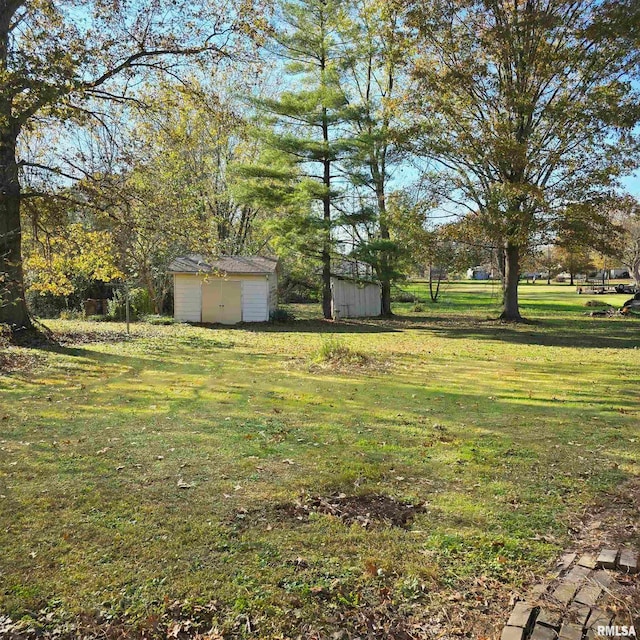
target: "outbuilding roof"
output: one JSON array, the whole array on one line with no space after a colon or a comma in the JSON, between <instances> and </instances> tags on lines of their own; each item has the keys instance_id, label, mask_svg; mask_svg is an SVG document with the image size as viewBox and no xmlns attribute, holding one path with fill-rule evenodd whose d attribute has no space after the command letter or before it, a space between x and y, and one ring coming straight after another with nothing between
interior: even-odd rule
<instances>
[{"instance_id":1,"label":"outbuilding roof","mask_svg":"<svg viewBox=\"0 0 640 640\"><path fill-rule=\"evenodd\" d=\"M260 256L222 256L216 260L208 259L198 253L176 258L169 266L169 272L176 273L215 273L219 272L225 274L270 274L276 271L277 259Z\"/></svg>"}]
</instances>

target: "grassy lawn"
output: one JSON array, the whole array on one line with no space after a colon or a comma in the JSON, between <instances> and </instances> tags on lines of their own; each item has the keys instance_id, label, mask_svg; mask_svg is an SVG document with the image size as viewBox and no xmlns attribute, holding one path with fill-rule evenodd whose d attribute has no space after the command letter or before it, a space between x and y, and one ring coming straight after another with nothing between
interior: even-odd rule
<instances>
[{"instance_id":1,"label":"grassy lawn","mask_svg":"<svg viewBox=\"0 0 640 640\"><path fill-rule=\"evenodd\" d=\"M639 318L593 318L585 316L587 298L566 285L522 285L523 311L534 323L508 327L485 319L496 316L498 289L489 283L447 284L441 301L414 314L411 304L396 304L396 320L328 323L312 319L317 307L296 308L301 320L291 324L220 329L180 326L133 326L132 340L68 344L55 351L40 351L32 368L0 377L0 614L58 625L82 615L100 624L123 622L137 629L153 629L160 620L199 620L225 637L327 637L341 629L364 631L380 624L380 639L402 622L489 635L503 617L510 596L540 579L569 540L569 528L593 504L629 478L640 475ZM365 527L301 508L319 496L376 493L421 506L406 529L374 522ZM329 338L370 357L364 364L317 364L313 357ZM121 325L46 321L50 329L67 333L124 331ZM617 306L630 296L598 296ZM424 283L405 287L428 298Z\"/></svg>"}]
</instances>

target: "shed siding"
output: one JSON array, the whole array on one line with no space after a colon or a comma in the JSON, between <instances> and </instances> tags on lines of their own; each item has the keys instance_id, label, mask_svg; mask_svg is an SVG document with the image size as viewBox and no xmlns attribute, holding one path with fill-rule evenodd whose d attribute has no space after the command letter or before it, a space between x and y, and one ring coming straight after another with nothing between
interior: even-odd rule
<instances>
[{"instance_id":1,"label":"shed siding","mask_svg":"<svg viewBox=\"0 0 640 640\"><path fill-rule=\"evenodd\" d=\"M269 312L273 311L277 308L278 304L277 293L278 281L277 272L273 272L275 273L270 274L268 279L269 287Z\"/></svg>"},{"instance_id":2,"label":"shed siding","mask_svg":"<svg viewBox=\"0 0 640 640\"><path fill-rule=\"evenodd\" d=\"M381 292L380 285L369 283L363 285L350 281L333 278L331 282L332 296L332 313L334 317L344 318L371 317L379 316L381 313Z\"/></svg>"},{"instance_id":3,"label":"shed siding","mask_svg":"<svg viewBox=\"0 0 640 640\"><path fill-rule=\"evenodd\" d=\"M183 322L200 322L202 302L201 295L201 277L197 275L175 274L174 279L174 317L176 321Z\"/></svg>"},{"instance_id":4,"label":"shed siding","mask_svg":"<svg viewBox=\"0 0 640 640\"><path fill-rule=\"evenodd\" d=\"M262 276L258 278L248 278L246 277L242 279L242 320L245 322L263 322L269 320L268 295L268 285L266 277Z\"/></svg>"},{"instance_id":5,"label":"shed siding","mask_svg":"<svg viewBox=\"0 0 640 640\"><path fill-rule=\"evenodd\" d=\"M277 280L275 274L270 274L268 281L265 275L237 274L230 274L223 279L227 281L242 282L242 322L263 322L269 320L270 312L275 306L277 299ZM174 274L174 317L177 322L202 322L202 284L218 278L218 276L207 274Z\"/></svg>"}]
</instances>

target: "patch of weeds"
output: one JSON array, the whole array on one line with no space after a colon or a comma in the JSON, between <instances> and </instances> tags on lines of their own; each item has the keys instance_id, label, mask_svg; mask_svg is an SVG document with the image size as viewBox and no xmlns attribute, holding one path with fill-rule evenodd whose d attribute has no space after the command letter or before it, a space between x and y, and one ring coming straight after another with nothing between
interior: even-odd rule
<instances>
[{"instance_id":1,"label":"patch of weeds","mask_svg":"<svg viewBox=\"0 0 640 640\"><path fill-rule=\"evenodd\" d=\"M85 319L85 315L83 311L70 309L65 309L60 312L59 319L69 321L81 321Z\"/></svg>"},{"instance_id":2,"label":"patch of weeds","mask_svg":"<svg viewBox=\"0 0 640 640\"><path fill-rule=\"evenodd\" d=\"M274 441L279 442L283 441L292 430L285 423L276 419L268 418L264 421L254 420L249 420L238 425L239 427L247 430L248 432L245 438L250 439L255 434Z\"/></svg>"},{"instance_id":3,"label":"patch of weeds","mask_svg":"<svg viewBox=\"0 0 640 640\"><path fill-rule=\"evenodd\" d=\"M332 338L324 341L318 350L314 354L312 359L314 363L325 366L346 367L363 367L371 364L375 361L370 355L351 347L342 341Z\"/></svg>"},{"instance_id":4,"label":"patch of weeds","mask_svg":"<svg viewBox=\"0 0 640 640\"><path fill-rule=\"evenodd\" d=\"M398 290L394 292L391 298L392 302L411 303L417 302L418 300L417 296L412 293L398 289Z\"/></svg>"},{"instance_id":5,"label":"patch of weeds","mask_svg":"<svg viewBox=\"0 0 640 640\"><path fill-rule=\"evenodd\" d=\"M417 313L421 313L425 311L425 309L424 305L420 303L415 303L417 304L414 304L411 310L412 312Z\"/></svg>"},{"instance_id":6,"label":"patch of weeds","mask_svg":"<svg viewBox=\"0 0 640 640\"><path fill-rule=\"evenodd\" d=\"M173 318L169 316L165 316L154 314L143 316L139 319L144 322L156 326L164 326L173 325L175 322Z\"/></svg>"},{"instance_id":7,"label":"patch of weeds","mask_svg":"<svg viewBox=\"0 0 640 640\"><path fill-rule=\"evenodd\" d=\"M417 576L411 575L403 578L398 582L397 587L398 590L402 595L405 600L410 602L422 600L428 590L428 584Z\"/></svg>"}]
</instances>

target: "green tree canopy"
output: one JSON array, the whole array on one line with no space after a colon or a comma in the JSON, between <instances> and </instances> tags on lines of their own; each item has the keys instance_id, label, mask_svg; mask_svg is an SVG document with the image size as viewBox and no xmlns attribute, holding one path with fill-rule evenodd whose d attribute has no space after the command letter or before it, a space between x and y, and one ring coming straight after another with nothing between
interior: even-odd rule
<instances>
[{"instance_id":1,"label":"green tree canopy","mask_svg":"<svg viewBox=\"0 0 640 640\"><path fill-rule=\"evenodd\" d=\"M493 0L486 2L463 0L412 3L412 22L420 34L420 53L414 69L420 88L414 100L423 117L423 138L418 152L437 161L450 175L450 200L456 204L458 215L475 217L502 251L504 264L504 320L519 320L518 287L520 260L533 242L562 216L568 204L596 202L617 186L617 178L635 167L637 144L634 128L640 117L638 94L629 78L637 71L638 50L629 46L635 26L611 5L592 0Z\"/></svg>"},{"instance_id":2,"label":"green tree canopy","mask_svg":"<svg viewBox=\"0 0 640 640\"><path fill-rule=\"evenodd\" d=\"M98 117L94 106L96 101L111 100L126 102L133 99L131 89L133 78L156 73L178 73L182 60L196 56L213 63L230 54L248 36L255 36L264 23L256 12L258 1L244 0L193 3L182 0L158 0L132 3L108 0L8 0L0 4L0 272L4 285L0 302L0 320L17 328L30 326L25 304L21 250L20 204L22 196L19 167L26 165L17 155L17 143L22 133L42 126L53 120L67 121Z\"/></svg>"}]
</instances>

